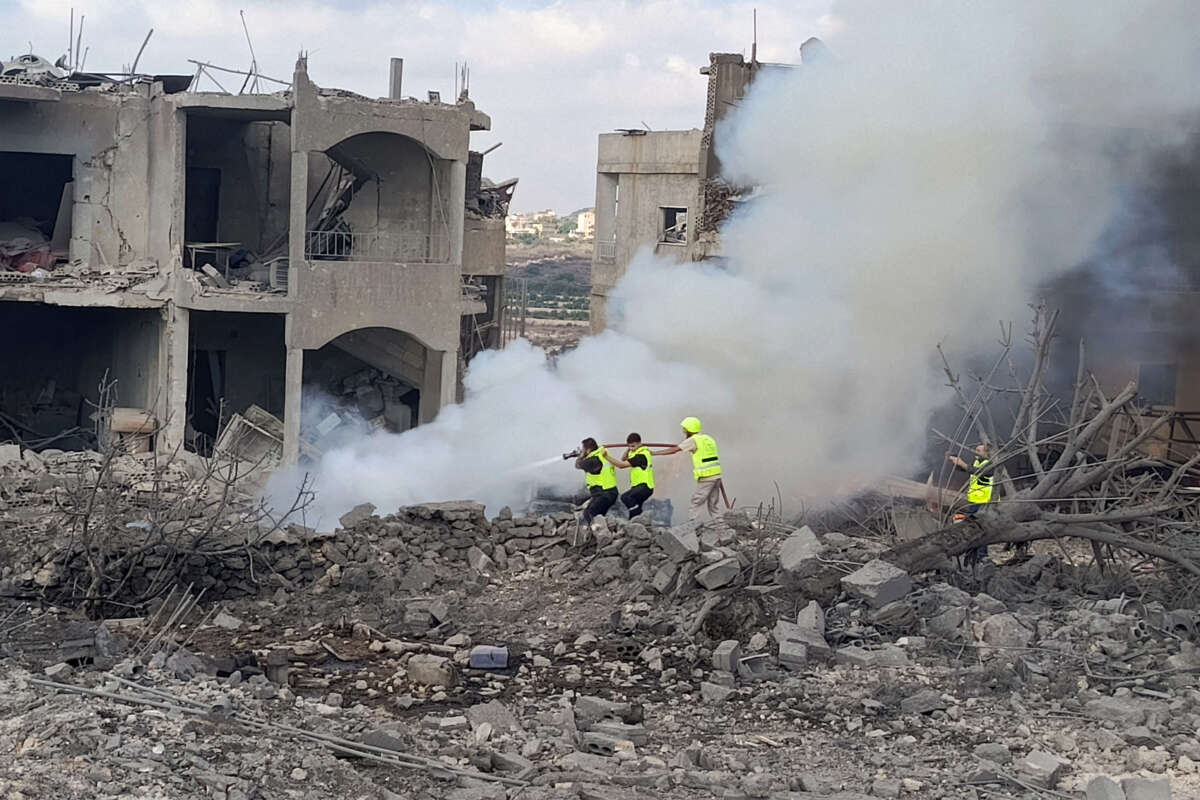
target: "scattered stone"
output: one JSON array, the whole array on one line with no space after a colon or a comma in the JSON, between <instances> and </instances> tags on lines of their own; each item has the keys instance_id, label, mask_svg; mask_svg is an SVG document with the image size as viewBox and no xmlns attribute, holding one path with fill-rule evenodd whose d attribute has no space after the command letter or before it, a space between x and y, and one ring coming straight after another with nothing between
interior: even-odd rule
<instances>
[{"instance_id":1,"label":"scattered stone","mask_svg":"<svg viewBox=\"0 0 1200 800\"><path fill-rule=\"evenodd\" d=\"M698 523L690 522L682 525L662 529L659 534L658 542L674 562L679 563L699 555L700 551L700 544L697 532Z\"/></svg>"},{"instance_id":2,"label":"scattered stone","mask_svg":"<svg viewBox=\"0 0 1200 800\"><path fill-rule=\"evenodd\" d=\"M354 528L372 517L376 511L376 507L370 503L364 503L355 506L339 518L339 524L344 529Z\"/></svg>"},{"instance_id":3,"label":"scattered stone","mask_svg":"<svg viewBox=\"0 0 1200 800\"><path fill-rule=\"evenodd\" d=\"M979 629L979 639L985 644L1004 649L1018 649L1026 647L1033 641L1034 633L1027 628L1011 613L1003 613L993 615L984 620Z\"/></svg>"},{"instance_id":4,"label":"scattered stone","mask_svg":"<svg viewBox=\"0 0 1200 800\"><path fill-rule=\"evenodd\" d=\"M912 581L908 574L896 566L878 559L866 563L863 567L841 579L841 586L851 596L864 600L873 608L877 609L902 598L912 590Z\"/></svg>"},{"instance_id":5,"label":"scattered stone","mask_svg":"<svg viewBox=\"0 0 1200 800\"><path fill-rule=\"evenodd\" d=\"M213 618L211 622L212 625L228 630L240 630L244 624L243 621L221 609L217 613Z\"/></svg>"},{"instance_id":6,"label":"scattered stone","mask_svg":"<svg viewBox=\"0 0 1200 800\"><path fill-rule=\"evenodd\" d=\"M791 640L785 640L779 643L779 662L784 666L793 669L799 669L805 667L808 662L808 649L806 645L797 641Z\"/></svg>"},{"instance_id":7,"label":"scattered stone","mask_svg":"<svg viewBox=\"0 0 1200 800\"><path fill-rule=\"evenodd\" d=\"M479 704L466 708L465 715L473 729L486 723L491 725L493 729L498 732L520 731L520 726L516 718L508 707L502 702L498 700L492 700L486 703Z\"/></svg>"},{"instance_id":8,"label":"scattered stone","mask_svg":"<svg viewBox=\"0 0 1200 800\"><path fill-rule=\"evenodd\" d=\"M728 699L734 693L734 689L714 683L705 681L701 683L701 696L705 702L714 703L721 703Z\"/></svg>"},{"instance_id":9,"label":"scattered stone","mask_svg":"<svg viewBox=\"0 0 1200 800\"><path fill-rule=\"evenodd\" d=\"M825 547L811 529L806 525L788 537L780 547L779 556L780 567L785 581L793 583L801 579L813 576L823 568L821 557L825 552Z\"/></svg>"},{"instance_id":10,"label":"scattered stone","mask_svg":"<svg viewBox=\"0 0 1200 800\"><path fill-rule=\"evenodd\" d=\"M727 585L735 579L741 573L741 565L737 558L730 557L697 571L695 578L696 582L708 590L714 590Z\"/></svg>"},{"instance_id":11,"label":"scattered stone","mask_svg":"<svg viewBox=\"0 0 1200 800\"><path fill-rule=\"evenodd\" d=\"M467 551L467 561L470 568L479 573L490 573L496 569L496 563L477 546L471 546Z\"/></svg>"},{"instance_id":12,"label":"scattered stone","mask_svg":"<svg viewBox=\"0 0 1200 800\"><path fill-rule=\"evenodd\" d=\"M973 751L974 755L981 759L989 760L998 764L1005 764L1010 760L1011 756L1010 752L1007 746L1001 743L995 742L988 742L977 745Z\"/></svg>"},{"instance_id":13,"label":"scattered stone","mask_svg":"<svg viewBox=\"0 0 1200 800\"><path fill-rule=\"evenodd\" d=\"M1144 704L1135 699L1126 697L1102 697L1087 702L1084 707L1085 714L1098 720L1114 722L1121 725L1136 726L1140 725L1146 720L1147 712Z\"/></svg>"},{"instance_id":14,"label":"scattered stone","mask_svg":"<svg viewBox=\"0 0 1200 800\"><path fill-rule=\"evenodd\" d=\"M418 654L411 656L406 666L407 673L410 681L414 683L445 688L451 688L457 684L457 673L450 659L442 656L427 654Z\"/></svg>"},{"instance_id":15,"label":"scattered stone","mask_svg":"<svg viewBox=\"0 0 1200 800\"><path fill-rule=\"evenodd\" d=\"M72 666L64 661L44 668L43 672L50 679L62 682L71 675L74 671Z\"/></svg>"},{"instance_id":16,"label":"scattered stone","mask_svg":"<svg viewBox=\"0 0 1200 800\"><path fill-rule=\"evenodd\" d=\"M923 689L901 701L901 713L906 714L925 714L946 708L947 704L939 692L933 689Z\"/></svg>"},{"instance_id":17,"label":"scattered stone","mask_svg":"<svg viewBox=\"0 0 1200 800\"><path fill-rule=\"evenodd\" d=\"M875 797L894 798L898 798L901 794L902 785L900 780L889 778L878 778L872 782L871 793Z\"/></svg>"},{"instance_id":18,"label":"scattered stone","mask_svg":"<svg viewBox=\"0 0 1200 800\"><path fill-rule=\"evenodd\" d=\"M1085 800L1127 800L1125 793L1121 786L1108 776L1097 776L1087 783L1085 794Z\"/></svg>"},{"instance_id":19,"label":"scattered stone","mask_svg":"<svg viewBox=\"0 0 1200 800\"><path fill-rule=\"evenodd\" d=\"M1169 778L1149 778L1136 776L1123 778L1121 784L1126 800L1171 800L1172 793Z\"/></svg>"},{"instance_id":20,"label":"scattered stone","mask_svg":"<svg viewBox=\"0 0 1200 800\"><path fill-rule=\"evenodd\" d=\"M732 673L737 672L737 666L741 656L741 648L739 642L735 640L727 640L720 643L713 653L712 662L714 669Z\"/></svg>"},{"instance_id":21,"label":"scattered stone","mask_svg":"<svg viewBox=\"0 0 1200 800\"><path fill-rule=\"evenodd\" d=\"M1026 757L1015 762L1014 766L1018 773L1030 783L1040 788L1052 789L1056 786L1068 763L1052 754L1039 750L1035 750Z\"/></svg>"}]
</instances>

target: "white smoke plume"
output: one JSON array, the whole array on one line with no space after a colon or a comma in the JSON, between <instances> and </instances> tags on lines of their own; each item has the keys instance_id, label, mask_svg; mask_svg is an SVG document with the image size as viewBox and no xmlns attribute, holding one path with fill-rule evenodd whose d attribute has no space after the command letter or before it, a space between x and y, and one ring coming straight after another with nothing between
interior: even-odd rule
<instances>
[{"instance_id":1,"label":"white smoke plume","mask_svg":"<svg viewBox=\"0 0 1200 800\"><path fill-rule=\"evenodd\" d=\"M1026 303L1048 282L1084 261L1120 205L1123 190L1155 152L1184 142L1198 106L1200 4L1190 2L1092 3L858 0L835 6L838 33L826 41L836 59L792 70L766 72L722 129L719 155L729 178L762 190L724 229L725 264L667 265L639 256L611 298L611 331L587 340L552 367L526 342L478 357L469 370L465 403L444 410L435 422L399 436L379 435L326 455L316 471L320 505L332 514L364 500L386 509L405 503L471 497L495 506L523 501L534 482L578 485L581 478L563 463L523 468L574 447L584 435L617 442L634 429L648 441L676 441L680 417L696 414L719 442L730 492L746 502L775 496L777 483L788 511L838 498L886 474L910 471L921 453L930 412L947 398L935 350L939 342L960 359L996 342L999 320L1024 320ZM690 473L681 467L664 491L678 498L690 491Z\"/></svg>"}]
</instances>

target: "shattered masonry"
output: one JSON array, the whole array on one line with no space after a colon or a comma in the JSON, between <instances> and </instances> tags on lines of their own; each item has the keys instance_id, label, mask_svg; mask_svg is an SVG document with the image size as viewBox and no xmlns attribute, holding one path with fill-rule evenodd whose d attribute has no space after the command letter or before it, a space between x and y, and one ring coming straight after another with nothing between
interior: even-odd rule
<instances>
[{"instance_id":1,"label":"shattered masonry","mask_svg":"<svg viewBox=\"0 0 1200 800\"><path fill-rule=\"evenodd\" d=\"M287 463L322 450L321 438L363 429L402 430L427 421L457 396L460 361L498 343L503 304L504 218L516 180L496 185L482 177L482 154L470 151L470 132L490 130L490 121L465 94L452 104L394 96L376 100L313 85L301 57L289 88L272 94L197 92L190 76L159 75L120 79L64 71L30 55L5 65L0 91L0 289L6 338L23 342L0 358L6 382L0 397L0 415L25 444L69 450L95 449L88 412L104 376L114 382L114 405L150 413L156 448L210 451L225 421L254 407L282 422L280 457Z\"/></svg>"}]
</instances>

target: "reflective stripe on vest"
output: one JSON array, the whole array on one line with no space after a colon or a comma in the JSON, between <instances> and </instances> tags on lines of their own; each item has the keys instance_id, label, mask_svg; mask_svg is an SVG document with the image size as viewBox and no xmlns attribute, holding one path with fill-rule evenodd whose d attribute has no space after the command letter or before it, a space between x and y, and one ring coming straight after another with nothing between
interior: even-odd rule
<instances>
[{"instance_id":1,"label":"reflective stripe on vest","mask_svg":"<svg viewBox=\"0 0 1200 800\"><path fill-rule=\"evenodd\" d=\"M976 473L988 466L991 461L975 459L972 466L973 471L969 479L967 497L968 503L979 504L987 504L991 502L994 484L994 475L981 476Z\"/></svg>"},{"instance_id":2,"label":"reflective stripe on vest","mask_svg":"<svg viewBox=\"0 0 1200 800\"><path fill-rule=\"evenodd\" d=\"M697 448L692 455L694 477L698 480L720 476L722 473L717 446L713 438L705 434L696 434L691 437L696 442Z\"/></svg>"},{"instance_id":3,"label":"reflective stripe on vest","mask_svg":"<svg viewBox=\"0 0 1200 800\"><path fill-rule=\"evenodd\" d=\"M587 458L598 457L602 467L600 474L585 473L586 484L589 489L596 488L603 490L613 489L617 487L617 481L614 466L605 458L606 454L605 448L601 447L588 455Z\"/></svg>"},{"instance_id":4,"label":"reflective stripe on vest","mask_svg":"<svg viewBox=\"0 0 1200 800\"><path fill-rule=\"evenodd\" d=\"M641 446L629 453L627 460L637 455L643 455L646 460L647 468L642 468L631 466L630 473L630 487L644 485L652 491L655 487L651 453L648 447Z\"/></svg>"}]
</instances>

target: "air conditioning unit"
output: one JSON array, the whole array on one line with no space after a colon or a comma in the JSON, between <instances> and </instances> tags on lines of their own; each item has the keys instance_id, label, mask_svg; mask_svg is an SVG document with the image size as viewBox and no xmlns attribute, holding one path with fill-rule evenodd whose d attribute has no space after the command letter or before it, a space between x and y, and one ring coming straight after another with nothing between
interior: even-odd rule
<instances>
[{"instance_id":1,"label":"air conditioning unit","mask_svg":"<svg viewBox=\"0 0 1200 800\"><path fill-rule=\"evenodd\" d=\"M269 281L270 289L287 292L289 283L290 263L288 257L278 257L267 262Z\"/></svg>"}]
</instances>

